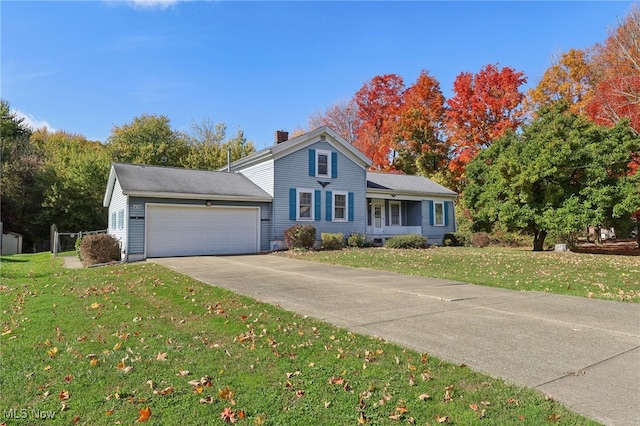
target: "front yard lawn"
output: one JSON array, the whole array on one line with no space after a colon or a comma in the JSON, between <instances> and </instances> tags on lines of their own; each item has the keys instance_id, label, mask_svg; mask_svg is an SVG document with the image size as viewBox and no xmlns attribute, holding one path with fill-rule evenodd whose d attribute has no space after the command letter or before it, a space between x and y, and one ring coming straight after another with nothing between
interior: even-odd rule
<instances>
[{"instance_id":1,"label":"front yard lawn","mask_svg":"<svg viewBox=\"0 0 640 426\"><path fill-rule=\"evenodd\" d=\"M2 257L0 295L2 303L0 347L1 411L6 424L40 424L44 415L48 424L110 425L123 424L203 425L232 423L254 425L459 424L547 424L588 425L596 423L571 412L551 398L471 371L464 366L449 364L427 354L417 353L372 337L363 336L210 286L156 265L144 263L75 270L63 269L61 259L45 254Z\"/></svg>"},{"instance_id":2,"label":"front yard lawn","mask_svg":"<svg viewBox=\"0 0 640 426\"><path fill-rule=\"evenodd\" d=\"M614 256L560 252L537 252L521 249L498 248L434 247L429 249L411 250L402 250L379 248L297 253L289 252L283 253L304 259L356 267L362 267L414 275L418 275L455 280L475 284L518 290L537 291L630 302L640 303L640 256Z\"/></svg>"}]
</instances>

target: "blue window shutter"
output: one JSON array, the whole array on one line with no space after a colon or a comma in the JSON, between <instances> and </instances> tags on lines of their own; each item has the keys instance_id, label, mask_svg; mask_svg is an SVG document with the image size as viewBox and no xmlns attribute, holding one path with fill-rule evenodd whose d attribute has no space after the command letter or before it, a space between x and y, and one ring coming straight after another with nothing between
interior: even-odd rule
<instances>
[{"instance_id":1,"label":"blue window shutter","mask_svg":"<svg viewBox=\"0 0 640 426\"><path fill-rule=\"evenodd\" d=\"M319 190L315 190L314 199L315 197L315 207L314 220L319 221L321 220L321 191Z\"/></svg>"},{"instance_id":2,"label":"blue window shutter","mask_svg":"<svg viewBox=\"0 0 640 426\"><path fill-rule=\"evenodd\" d=\"M429 200L428 204L429 206L429 224L430 226L434 226L434 204L432 200Z\"/></svg>"},{"instance_id":3,"label":"blue window shutter","mask_svg":"<svg viewBox=\"0 0 640 426\"><path fill-rule=\"evenodd\" d=\"M348 221L354 221L354 193L349 191L348 196Z\"/></svg>"},{"instance_id":4,"label":"blue window shutter","mask_svg":"<svg viewBox=\"0 0 640 426\"><path fill-rule=\"evenodd\" d=\"M449 206L450 202L444 202L444 222L445 226L448 226L449 224L449 216L448 214L449 210Z\"/></svg>"},{"instance_id":5,"label":"blue window shutter","mask_svg":"<svg viewBox=\"0 0 640 426\"><path fill-rule=\"evenodd\" d=\"M326 221L332 221L332 191L326 191L325 195L326 197Z\"/></svg>"},{"instance_id":6,"label":"blue window shutter","mask_svg":"<svg viewBox=\"0 0 640 426\"><path fill-rule=\"evenodd\" d=\"M316 172L316 167L315 163L316 159L316 153L315 149L311 149L307 152L309 152L309 176L315 176Z\"/></svg>"},{"instance_id":7,"label":"blue window shutter","mask_svg":"<svg viewBox=\"0 0 640 426\"><path fill-rule=\"evenodd\" d=\"M338 157L337 152L331 152L331 177L333 178L337 178L338 170Z\"/></svg>"},{"instance_id":8,"label":"blue window shutter","mask_svg":"<svg viewBox=\"0 0 640 426\"><path fill-rule=\"evenodd\" d=\"M296 190L295 188L290 188L289 193L289 219L292 220L296 220L297 212Z\"/></svg>"}]
</instances>

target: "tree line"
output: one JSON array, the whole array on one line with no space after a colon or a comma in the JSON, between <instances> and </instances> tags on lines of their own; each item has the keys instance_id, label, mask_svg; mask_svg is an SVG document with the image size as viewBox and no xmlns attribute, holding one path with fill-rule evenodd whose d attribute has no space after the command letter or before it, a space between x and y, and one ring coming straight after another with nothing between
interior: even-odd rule
<instances>
[{"instance_id":1,"label":"tree line","mask_svg":"<svg viewBox=\"0 0 640 426\"><path fill-rule=\"evenodd\" d=\"M528 77L513 68L488 64L475 73L461 72L454 81L452 98L445 99L438 80L424 69L413 84L406 86L402 77L394 74L379 75L364 83L351 99L337 103L308 117L308 130L327 124L373 160L373 169L426 176L459 192L459 217L471 217L473 230L490 230L497 225L532 234L535 249L541 249L545 236L550 233L569 239L589 225L613 226L626 233L640 213L640 72L640 9L635 5L603 43L562 53L548 68L537 85L525 93L521 89ZM228 138L225 124L206 119L193 123L189 132L175 131L166 116L144 114L123 125L114 127L106 143L88 140L83 136L62 131L32 130L11 110L8 101L0 101L2 162L0 194L4 230L24 234L26 247L48 238L50 224L56 223L61 230L75 231L104 228L106 221L102 199L111 161L216 170L226 163L228 149L233 161L256 150L253 143L247 141L241 129Z\"/></svg>"},{"instance_id":2,"label":"tree line","mask_svg":"<svg viewBox=\"0 0 640 426\"><path fill-rule=\"evenodd\" d=\"M223 167L227 161L227 153L230 149L232 161L254 152L254 143L248 142L241 130L228 137L225 123L214 123L208 117L193 123L189 132L174 131L167 116L147 115L136 117L129 123L114 127L106 143L87 140L84 136L63 131L52 132L45 128L33 131L11 108L8 101L0 100L0 116L2 155L0 186L1 210L4 232L13 231L24 235L24 251L30 251L40 243L49 239L50 226L55 223L60 231L73 232L106 228L107 218L102 203L111 163L117 162L171 166L211 170Z\"/></svg>"},{"instance_id":3,"label":"tree line","mask_svg":"<svg viewBox=\"0 0 640 426\"><path fill-rule=\"evenodd\" d=\"M455 79L451 98L445 99L437 79L424 69L413 84L406 86L401 76L394 74L379 75L366 82L349 100L337 103L309 117L308 128L329 125L371 158L375 170L424 175L461 193L459 206L464 216L472 218L472 229L489 231L497 225L531 233L534 237L534 249L541 250L546 234L551 233L571 242L575 235L592 225L615 227L625 236L640 216L640 191L638 170L640 163L640 9L634 6L604 42L585 49L572 49L563 53L550 65L537 85L526 92L521 89L528 77L513 68L488 64L476 73L462 72Z\"/></svg>"}]
</instances>

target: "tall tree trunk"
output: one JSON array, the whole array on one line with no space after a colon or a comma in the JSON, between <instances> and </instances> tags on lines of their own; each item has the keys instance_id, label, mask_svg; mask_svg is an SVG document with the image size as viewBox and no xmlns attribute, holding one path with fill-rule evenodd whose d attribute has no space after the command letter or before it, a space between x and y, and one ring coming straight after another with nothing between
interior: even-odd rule
<instances>
[{"instance_id":1,"label":"tall tree trunk","mask_svg":"<svg viewBox=\"0 0 640 426\"><path fill-rule=\"evenodd\" d=\"M534 234L534 244L533 251L543 251L544 245L544 241L546 237L547 233L544 229L539 231L535 231Z\"/></svg>"}]
</instances>

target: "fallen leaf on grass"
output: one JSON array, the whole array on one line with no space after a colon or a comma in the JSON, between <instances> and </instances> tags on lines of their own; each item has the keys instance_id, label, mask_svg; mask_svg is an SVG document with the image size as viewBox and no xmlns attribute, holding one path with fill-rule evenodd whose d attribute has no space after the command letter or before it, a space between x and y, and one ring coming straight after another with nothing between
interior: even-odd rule
<instances>
[{"instance_id":1,"label":"fallen leaf on grass","mask_svg":"<svg viewBox=\"0 0 640 426\"><path fill-rule=\"evenodd\" d=\"M158 391L154 391L154 394L165 395L167 395L173 393L173 388L174 387L170 386Z\"/></svg>"},{"instance_id":2,"label":"fallen leaf on grass","mask_svg":"<svg viewBox=\"0 0 640 426\"><path fill-rule=\"evenodd\" d=\"M425 400L430 398L430 395L426 393L424 393L420 395L419 394L418 398L423 401L425 401Z\"/></svg>"},{"instance_id":3,"label":"fallen leaf on grass","mask_svg":"<svg viewBox=\"0 0 640 426\"><path fill-rule=\"evenodd\" d=\"M50 358L53 358L58 352L58 348L56 347L50 348L47 352Z\"/></svg>"},{"instance_id":4,"label":"fallen leaf on grass","mask_svg":"<svg viewBox=\"0 0 640 426\"><path fill-rule=\"evenodd\" d=\"M344 379L340 376L334 376L329 379L329 384L336 384L341 385L344 383Z\"/></svg>"},{"instance_id":5,"label":"fallen leaf on grass","mask_svg":"<svg viewBox=\"0 0 640 426\"><path fill-rule=\"evenodd\" d=\"M224 389L219 389L218 391L218 395L220 399L229 401L232 405L235 405L234 396L235 396L235 392L231 390L227 385Z\"/></svg>"},{"instance_id":6,"label":"fallen leaf on grass","mask_svg":"<svg viewBox=\"0 0 640 426\"><path fill-rule=\"evenodd\" d=\"M139 422L143 422L147 421L150 417L151 415L151 411L149 407L148 406L144 408L139 410L139 413L140 415L137 421Z\"/></svg>"},{"instance_id":7,"label":"fallen leaf on grass","mask_svg":"<svg viewBox=\"0 0 640 426\"><path fill-rule=\"evenodd\" d=\"M179 370L178 374L177 372L175 376L184 377L188 375L189 375L189 370Z\"/></svg>"},{"instance_id":8,"label":"fallen leaf on grass","mask_svg":"<svg viewBox=\"0 0 640 426\"><path fill-rule=\"evenodd\" d=\"M199 401L199 403L204 404L211 404L215 402L215 399L211 396L206 396L205 398L201 398Z\"/></svg>"},{"instance_id":9,"label":"fallen leaf on grass","mask_svg":"<svg viewBox=\"0 0 640 426\"><path fill-rule=\"evenodd\" d=\"M229 423L231 424L236 422L237 420L235 416L235 414L231 409L230 407L225 407L222 412L221 411L220 417L224 422Z\"/></svg>"},{"instance_id":10,"label":"fallen leaf on grass","mask_svg":"<svg viewBox=\"0 0 640 426\"><path fill-rule=\"evenodd\" d=\"M450 416L440 416L436 415L436 421L439 423L449 423L450 418L448 417Z\"/></svg>"},{"instance_id":11,"label":"fallen leaf on grass","mask_svg":"<svg viewBox=\"0 0 640 426\"><path fill-rule=\"evenodd\" d=\"M479 409L478 405L476 404L470 404L469 406L470 410L471 408L472 410L477 412Z\"/></svg>"},{"instance_id":12,"label":"fallen leaf on grass","mask_svg":"<svg viewBox=\"0 0 640 426\"><path fill-rule=\"evenodd\" d=\"M63 390L59 392L59 398L61 401L68 400L70 396L69 391Z\"/></svg>"},{"instance_id":13,"label":"fallen leaf on grass","mask_svg":"<svg viewBox=\"0 0 640 426\"><path fill-rule=\"evenodd\" d=\"M560 420L561 416L556 413L551 413L553 414L549 415L547 419L551 422L558 422Z\"/></svg>"},{"instance_id":14,"label":"fallen leaf on grass","mask_svg":"<svg viewBox=\"0 0 640 426\"><path fill-rule=\"evenodd\" d=\"M156 360L161 361L167 361L167 353L162 353L160 351L156 357Z\"/></svg>"}]
</instances>

